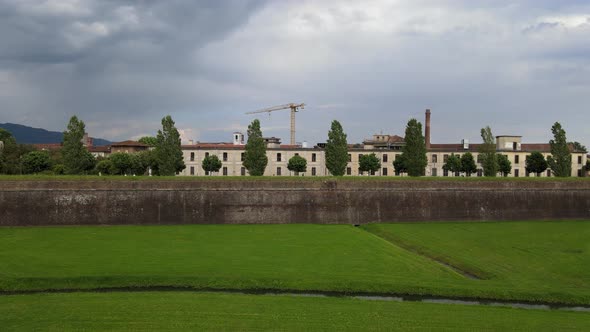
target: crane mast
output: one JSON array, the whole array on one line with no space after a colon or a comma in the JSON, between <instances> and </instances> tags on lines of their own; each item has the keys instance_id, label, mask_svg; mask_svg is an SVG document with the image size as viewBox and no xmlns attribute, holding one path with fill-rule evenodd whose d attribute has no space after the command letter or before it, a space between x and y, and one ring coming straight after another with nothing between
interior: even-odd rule
<instances>
[{"instance_id":1,"label":"crane mast","mask_svg":"<svg viewBox=\"0 0 590 332\"><path fill-rule=\"evenodd\" d=\"M305 103L296 104L298 103L288 103L290 104L285 104L271 107L259 110L245 113L247 114L268 113L272 112L286 109L290 109L291 113L290 134L290 145L296 145L295 138L295 113L300 109L304 109Z\"/></svg>"}]
</instances>

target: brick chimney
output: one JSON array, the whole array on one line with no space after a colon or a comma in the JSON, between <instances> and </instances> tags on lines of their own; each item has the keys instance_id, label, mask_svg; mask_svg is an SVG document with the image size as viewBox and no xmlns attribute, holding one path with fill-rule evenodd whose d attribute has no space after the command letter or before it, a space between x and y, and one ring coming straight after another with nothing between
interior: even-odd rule
<instances>
[{"instance_id":1,"label":"brick chimney","mask_svg":"<svg viewBox=\"0 0 590 332\"><path fill-rule=\"evenodd\" d=\"M429 149L430 147L431 142L430 131L430 121L431 113L430 109L426 109L425 114L425 141L426 149Z\"/></svg>"}]
</instances>

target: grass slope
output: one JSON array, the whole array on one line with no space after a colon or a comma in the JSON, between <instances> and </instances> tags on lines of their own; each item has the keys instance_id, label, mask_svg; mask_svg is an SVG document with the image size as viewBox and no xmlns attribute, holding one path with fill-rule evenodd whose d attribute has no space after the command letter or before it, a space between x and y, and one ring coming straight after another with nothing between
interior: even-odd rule
<instances>
[{"instance_id":1,"label":"grass slope","mask_svg":"<svg viewBox=\"0 0 590 332\"><path fill-rule=\"evenodd\" d=\"M83 293L0 296L0 324L4 331L35 330L57 331L72 330L100 330L117 331L140 330L173 330L256 331L264 330L283 331L363 331L367 330L382 331L403 330L507 331L588 331L590 327L590 314L581 312L545 311L477 306L418 303L404 303L360 300L348 298L307 298L287 296L270 296L177 292L147 293Z\"/></svg>"},{"instance_id":2,"label":"grass slope","mask_svg":"<svg viewBox=\"0 0 590 332\"><path fill-rule=\"evenodd\" d=\"M396 244L445 262L486 279L476 282L479 289L498 293L498 297L514 297L514 293L530 300L539 300L545 298L553 298L571 302L590 303L590 233L590 222L572 221L561 221L557 222L512 222L490 223L467 223L373 224L362 227Z\"/></svg>"},{"instance_id":3,"label":"grass slope","mask_svg":"<svg viewBox=\"0 0 590 332\"><path fill-rule=\"evenodd\" d=\"M567 182L590 181L590 177L568 177L564 178L552 177L520 177L516 178L512 177L435 177L383 176L345 176L341 177L329 176L217 176L120 176L76 175L0 175L0 182L5 181L117 181L227 181L292 181L296 182L319 181L336 181L340 182L355 181L361 182L372 181L419 181L486 182L512 182L516 181L523 182Z\"/></svg>"},{"instance_id":4,"label":"grass slope","mask_svg":"<svg viewBox=\"0 0 590 332\"><path fill-rule=\"evenodd\" d=\"M7 290L164 286L188 286L198 288L233 289L271 289L427 293L460 282L464 277L447 268L395 246L386 241L360 229L344 225L187 225L181 226L46 227L0 228L0 289Z\"/></svg>"}]
</instances>

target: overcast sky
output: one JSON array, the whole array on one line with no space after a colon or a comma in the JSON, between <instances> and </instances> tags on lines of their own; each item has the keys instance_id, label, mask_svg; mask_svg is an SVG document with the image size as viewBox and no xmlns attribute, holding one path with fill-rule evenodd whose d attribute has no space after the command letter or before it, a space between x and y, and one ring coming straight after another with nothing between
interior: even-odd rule
<instances>
[{"instance_id":1,"label":"overcast sky","mask_svg":"<svg viewBox=\"0 0 590 332\"><path fill-rule=\"evenodd\" d=\"M522 135L524 142L547 142L551 137L550 127L556 120L562 123L569 140L590 144L590 0L533 0L513 1L495 0L289 1L93 0L0 0L0 122L10 122L62 131L73 114L85 121L89 135L118 141L156 133L163 115L170 114L186 140L230 141L232 131L243 131L255 117L243 113L287 102L307 103L307 108L297 114L297 141L324 142L332 120L340 120L351 142L359 142L378 132L403 135L407 120L414 117L423 122L425 108L432 109L432 142L437 143L459 142L463 138L480 143L479 129L489 124L494 134ZM259 115L264 135L280 137L286 144L289 140L289 110Z\"/></svg>"}]
</instances>

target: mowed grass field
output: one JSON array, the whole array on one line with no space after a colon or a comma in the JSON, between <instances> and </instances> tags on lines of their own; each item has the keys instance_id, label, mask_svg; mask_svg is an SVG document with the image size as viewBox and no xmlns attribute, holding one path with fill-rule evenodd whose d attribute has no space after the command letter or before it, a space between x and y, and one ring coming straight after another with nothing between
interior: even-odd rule
<instances>
[{"instance_id":1,"label":"mowed grass field","mask_svg":"<svg viewBox=\"0 0 590 332\"><path fill-rule=\"evenodd\" d=\"M519 297L534 301L551 296L564 302L573 302L588 303L590 296L590 221L556 221L554 222L507 222L485 223L418 223L374 224L362 226L367 230L384 238L399 246L449 264L484 279L478 281L479 287L491 290L501 297Z\"/></svg>"},{"instance_id":2,"label":"mowed grass field","mask_svg":"<svg viewBox=\"0 0 590 332\"><path fill-rule=\"evenodd\" d=\"M306 297L181 292L145 292L131 293L117 292L113 293L83 293L22 295L0 296L0 325L3 331L32 330L57 331L72 330L139 331L151 330L164 331L192 330L233 331L380 331L437 330L460 331L585 331L590 330L590 317L588 313L575 312L531 310L494 307L420 303L405 303L361 300L350 298L315 298Z\"/></svg>"},{"instance_id":3,"label":"mowed grass field","mask_svg":"<svg viewBox=\"0 0 590 332\"><path fill-rule=\"evenodd\" d=\"M465 278L452 270L396 246L364 230L345 225L186 225L172 226L53 227L0 228L0 290L27 290L167 286L222 289L257 289L334 291L349 292L398 292L418 294L427 294L462 282Z\"/></svg>"},{"instance_id":4,"label":"mowed grass field","mask_svg":"<svg viewBox=\"0 0 590 332\"><path fill-rule=\"evenodd\" d=\"M224 225L69 227L0 227L0 291L8 291L168 286L223 290L295 290L307 292L331 292L429 295L590 305L590 222L507 222L501 223L458 223L376 224L357 228L346 225ZM438 259L480 276L482 280L471 279L425 256Z\"/></svg>"}]
</instances>

